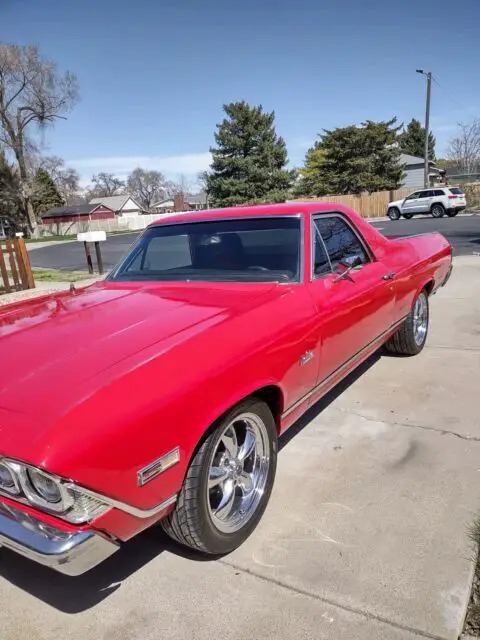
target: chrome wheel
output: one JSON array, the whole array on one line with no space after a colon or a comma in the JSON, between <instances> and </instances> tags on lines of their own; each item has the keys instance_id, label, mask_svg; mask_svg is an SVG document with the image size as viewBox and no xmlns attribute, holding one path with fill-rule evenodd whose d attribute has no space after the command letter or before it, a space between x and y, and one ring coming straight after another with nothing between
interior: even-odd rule
<instances>
[{"instance_id":1,"label":"chrome wheel","mask_svg":"<svg viewBox=\"0 0 480 640\"><path fill-rule=\"evenodd\" d=\"M242 413L234 418L224 429L219 438L210 463L207 493L207 502L210 516L214 527L223 533L233 533L242 528L254 514L261 500L267 481L270 461L268 433L264 422L258 415L251 413Z\"/></svg>"},{"instance_id":2,"label":"chrome wheel","mask_svg":"<svg viewBox=\"0 0 480 640\"><path fill-rule=\"evenodd\" d=\"M432 208L432 216L435 218L439 218L443 217L444 213L444 209L442 205L434 205Z\"/></svg>"},{"instance_id":3,"label":"chrome wheel","mask_svg":"<svg viewBox=\"0 0 480 640\"><path fill-rule=\"evenodd\" d=\"M419 346L423 344L426 336L428 325L428 305L426 297L424 293L421 293L415 302L413 318L413 330L415 343Z\"/></svg>"}]
</instances>

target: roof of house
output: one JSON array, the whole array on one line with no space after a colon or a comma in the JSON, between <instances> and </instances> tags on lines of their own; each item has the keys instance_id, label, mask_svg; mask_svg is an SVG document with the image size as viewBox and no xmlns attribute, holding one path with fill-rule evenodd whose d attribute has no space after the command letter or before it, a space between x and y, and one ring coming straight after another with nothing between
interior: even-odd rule
<instances>
[{"instance_id":1,"label":"roof of house","mask_svg":"<svg viewBox=\"0 0 480 640\"><path fill-rule=\"evenodd\" d=\"M96 209L98 208L100 203L84 203L75 205L64 206L53 208L41 214L42 218L58 217L76 215L84 215L92 213Z\"/></svg>"},{"instance_id":2,"label":"roof of house","mask_svg":"<svg viewBox=\"0 0 480 640\"><path fill-rule=\"evenodd\" d=\"M102 204L116 211L120 211L124 206L130 198L136 204L138 209L141 209L141 206L137 203L133 197L128 194L124 194L122 195L118 195L103 197L94 198L90 200L90 204Z\"/></svg>"},{"instance_id":3,"label":"roof of house","mask_svg":"<svg viewBox=\"0 0 480 640\"><path fill-rule=\"evenodd\" d=\"M201 192L197 194L184 194L184 202L187 204L194 205L198 204L201 205L206 204L206 192ZM174 201L174 196L163 199L152 204L152 208L159 207L163 205Z\"/></svg>"},{"instance_id":4,"label":"roof of house","mask_svg":"<svg viewBox=\"0 0 480 640\"><path fill-rule=\"evenodd\" d=\"M400 153L400 161L402 164L409 165L424 164L424 158L402 153L401 155ZM435 164L434 161L430 160L428 164Z\"/></svg>"}]
</instances>

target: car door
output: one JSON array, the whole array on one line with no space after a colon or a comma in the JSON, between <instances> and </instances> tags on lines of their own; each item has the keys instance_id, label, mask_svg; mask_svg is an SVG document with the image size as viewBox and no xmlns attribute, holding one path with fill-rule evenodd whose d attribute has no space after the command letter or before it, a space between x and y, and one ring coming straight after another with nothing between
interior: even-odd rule
<instances>
[{"instance_id":1,"label":"car door","mask_svg":"<svg viewBox=\"0 0 480 640\"><path fill-rule=\"evenodd\" d=\"M401 210L402 214L405 213L414 213L418 212L419 201L420 191L417 191L406 197L402 205Z\"/></svg>"},{"instance_id":2,"label":"car door","mask_svg":"<svg viewBox=\"0 0 480 640\"><path fill-rule=\"evenodd\" d=\"M316 306L316 316L319 333L319 360L317 374L317 384L333 373L376 339L393 324L395 292L394 287L394 275L386 265L375 259L367 245L344 215L335 213L315 215L312 220L313 247L312 254L313 263L310 290ZM357 257L361 263L342 275L346 269L345 265Z\"/></svg>"},{"instance_id":3,"label":"car door","mask_svg":"<svg viewBox=\"0 0 480 640\"><path fill-rule=\"evenodd\" d=\"M430 210L434 195L434 190L424 190L419 193L417 204L416 212L421 213L428 213Z\"/></svg>"}]
</instances>

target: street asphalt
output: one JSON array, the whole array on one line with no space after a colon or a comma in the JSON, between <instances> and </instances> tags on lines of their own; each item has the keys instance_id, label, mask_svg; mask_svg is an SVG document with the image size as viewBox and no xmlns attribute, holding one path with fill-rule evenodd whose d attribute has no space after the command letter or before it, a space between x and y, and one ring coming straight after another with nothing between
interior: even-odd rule
<instances>
[{"instance_id":1,"label":"street asphalt","mask_svg":"<svg viewBox=\"0 0 480 640\"><path fill-rule=\"evenodd\" d=\"M431 300L430 331L425 349L417 357L391 357L379 351L315 406L281 438L276 482L270 502L258 527L242 547L228 556L216 559L194 555L172 543L155 527L122 546L119 552L93 570L77 578L68 578L0 548L0 640L140 640L426 640L458 640L470 592L475 556L467 533L480 508L479 460L480 456L480 424L477 398L480 361L480 265L480 256L455 257L452 279Z\"/></svg>"},{"instance_id":2,"label":"street asphalt","mask_svg":"<svg viewBox=\"0 0 480 640\"><path fill-rule=\"evenodd\" d=\"M476 252L480 252L480 215L461 215L454 218L435 219L431 217L421 216L408 220L373 222L374 226L387 236L396 237L438 231L447 237L453 246L455 255L471 255ZM83 243L71 242L61 242L45 247L37 247L33 244L29 245L30 258L33 267L66 270L86 270L86 261ZM106 269L110 269L115 266L138 236L139 233L111 235L101 246L104 264Z\"/></svg>"}]
</instances>

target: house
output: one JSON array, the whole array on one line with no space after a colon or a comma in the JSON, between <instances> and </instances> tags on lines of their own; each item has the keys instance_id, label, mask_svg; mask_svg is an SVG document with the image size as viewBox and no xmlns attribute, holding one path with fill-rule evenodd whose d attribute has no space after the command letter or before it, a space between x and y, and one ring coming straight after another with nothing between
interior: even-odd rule
<instances>
[{"instance_id":1,"label":"house","mask_svg":"<svg viewBox=\"0 0 480 640\"><path fill-rule=\"evenodd\" d=\"M425 165L424 158L401 153L400 160L401 164L405 165L405 173L401 187L416 188L424 186L424 169ZM429 173L431 185L440 181L440 174L438 169L437 169L434 161L429 161Z\"/></svg>"},{"instance_id":2,"label":"house","mask_svg":"<svg viewBox=\"0 0 480 640\"><path fill-rule=\"evenodd\" d=\"M197 194L184 194L186 195L179 194L173 197L162 200L152 204L151 206L151 210L156 213L168 213L178 211L195 211L205 209L207 208L207 198L206 193L201 192Z\"/></svg>"},{"instance_id":3,"label":"house","mask_svg":"<svg viewBox=\"0 0 480 640\"><path fill-rule=\"evenodd\" d=\"M93 220L110 219L115 218L115 213L113 209L102 204L96 204L84 203L82 204L57 207L44 212L41 216L43 224L51 224L66 223L81 222Z\"/></svg>"},{"instance_id":4,"label":"house","mask_svg":"<svg viewBox=\"0 0 480 640\"><path fill-rule=\"evenodd\" d=\"M141 206L129 195L125 194L126 195L117 195L105 197L94 198L90 200L90 204L101 204L113 210L117 216L136 216L141 214L144 212Z\"/></svg>"}]
</instances>

